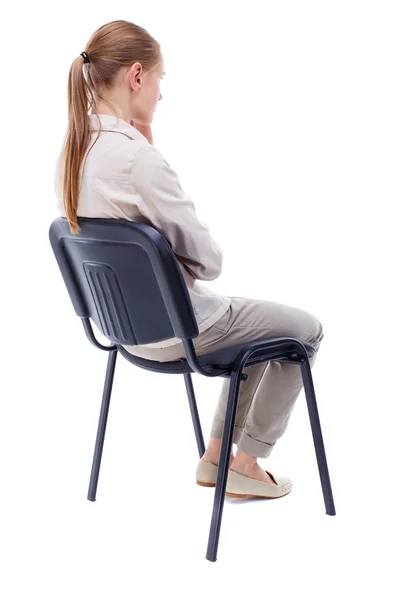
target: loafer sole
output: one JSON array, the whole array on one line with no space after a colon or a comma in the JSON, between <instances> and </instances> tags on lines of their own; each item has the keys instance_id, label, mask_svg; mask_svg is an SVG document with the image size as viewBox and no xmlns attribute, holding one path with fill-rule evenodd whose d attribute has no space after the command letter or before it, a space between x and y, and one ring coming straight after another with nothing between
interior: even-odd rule
<instances>
[{"instance_id":1,"label":"loafer sole","mask_svg":"<svg viewBox=\"0 0 400 600\"><path fill-rule=\"evenodd\" d=\"M273 499L274 498L279 498L284 496L290 493L291 489L285 493L281 494L277 496L271 496L255 494L237 494L225 491L227 492L224 493L228 496L238 498L254 497L265 498Z\"/></svg>"},{"instance_id":2,"label":"loafer sole","mask_svg":"<svg viewBox=\"0 0 400 600\"><path fill-rule=\"evenodd\" d=\"M216 483L203 482L203 481L196 480L196 483L199 485L206 487L216 487Z\"/></svg>"}]
</instances>

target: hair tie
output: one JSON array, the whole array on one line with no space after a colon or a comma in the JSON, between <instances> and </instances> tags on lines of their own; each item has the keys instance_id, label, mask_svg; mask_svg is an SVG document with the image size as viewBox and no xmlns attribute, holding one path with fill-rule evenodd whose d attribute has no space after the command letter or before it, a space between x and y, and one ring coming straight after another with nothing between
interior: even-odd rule
<instances>
[{"instance_id":1,"label":"hair tie","mask_svg":"<svg viewBox=\"0 0 400 600\"><path fill-rule=\"evenodd\" d=\"M88 63L90 62L89 57L86 52L83 52L79 55L83 56L84 60L84 63Z\"/></svg>"}]
</instances>

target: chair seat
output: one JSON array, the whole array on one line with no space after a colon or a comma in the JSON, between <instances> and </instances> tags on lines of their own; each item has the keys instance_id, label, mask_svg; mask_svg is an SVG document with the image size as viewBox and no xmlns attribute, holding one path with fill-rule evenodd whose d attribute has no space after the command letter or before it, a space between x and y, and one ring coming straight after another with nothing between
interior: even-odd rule
<instances>
[{"instance_id":1,"label":"chair seat","mask_svg":"<svg viewBox=\"0 0 400 600\"><path fill-rule=\"evenodd\" d=\"M212 370L220 370L223 372L229 372L233 369L233 364L240 351L248 345L248 342L244 342L209 353L205 354L197 354L199 364L205 368L209 367ZM127 351L123 346L116 344L119 352L130 362L148 370L164 373L192 373L193 371L186 358L175 361L169 361L163 362L151 360L136 356ZM254 353L246 367L250 367L268 360L268 353L271 349L261 349ZM315 349L311 344L303 342L309 357L313 356ZM290 360L288 356L287 358L279 358L279 362L297 362L294 360ZM221 374L216 371L216 375Z\"/></svg>"}]
</instances>

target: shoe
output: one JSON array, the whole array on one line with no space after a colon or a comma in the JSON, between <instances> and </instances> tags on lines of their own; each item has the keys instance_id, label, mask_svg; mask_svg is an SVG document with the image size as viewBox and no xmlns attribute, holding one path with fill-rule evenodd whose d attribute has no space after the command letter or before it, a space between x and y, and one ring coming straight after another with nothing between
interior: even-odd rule
<instances>
[{"instance_id":1,"label":"shoe","mask_svg":"<svg viewBox=\"0 0 400 600\"><path fill-rule=\"evenodd\" d=\"M226 495L238 498L244 498L248 496L271 498L277 498L287 495L292 490L293 482L287 477L274 477L269 471L265 471L272 479L276 483L272 484L257 480L243 475L229 469L226 488Z\"/></svg>"},{"instance_id":2,"label":"shoe","mask_svg":"<svg viewBox=\"0 0 400 600\"><path fill-rule=\"evenodd\" d=\"M249 496L272 498L276 498L288 494L292 490L293 482L287 477L274 477L271 472L266 471L276 484L271 484L250 478L229 469L225 494L232 497L243 498ZM196 484L208 487L215 487L217 478L218 466L200 458L196 472Z\"/></svg>"},{"instance_id":3,"label":"shoe","mask_svg":"<svg viewBox=\"0 0 400 600\"><path fill-rule=\"evenodd\" d=\"M203 486L210 487L215 487L216 485L218 466L211 463L200 458L196 472L196 483Z\"/></svg>"}]
</instances>

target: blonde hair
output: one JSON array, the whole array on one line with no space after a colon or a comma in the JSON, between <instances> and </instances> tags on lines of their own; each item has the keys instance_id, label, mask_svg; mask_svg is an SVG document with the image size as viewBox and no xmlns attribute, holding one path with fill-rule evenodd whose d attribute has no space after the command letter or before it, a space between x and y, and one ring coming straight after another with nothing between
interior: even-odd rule
<instances>
[{"instance_id":1,"label":"blonde hair","mask_svg":"<svg viewBox=\"0 0 400 600\"><path fill-rule=\"evenodd\" d=\"M92 132L89 117L88 110L94 106L99 98L115 109L99 92L99 88L111 89L121 68L130 66L136 62L140 62L144 72L150 71L160 60L160 44L143 28L131 22L123 20L116 20L102 26L93 33L85 49L90 61L83 68L84 60L82 54L74 60L69 71L68 84L68 126L60 157L61 161L63 200L64 209L72 235L80 232L77 214L78 194L79 196L78 184L81 166L90 141ZM100 136L100 131L92 146Z\"/></svg>"}]
</instances>

